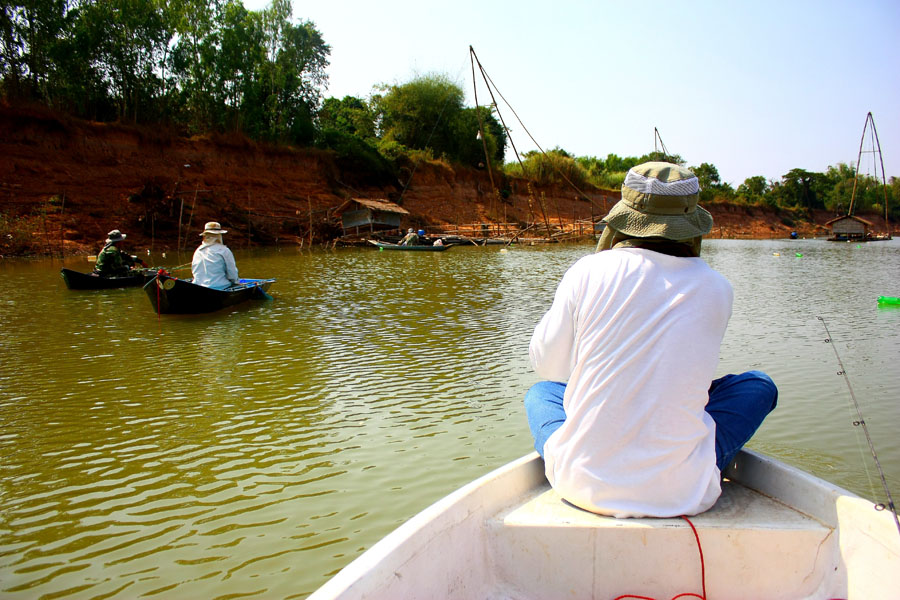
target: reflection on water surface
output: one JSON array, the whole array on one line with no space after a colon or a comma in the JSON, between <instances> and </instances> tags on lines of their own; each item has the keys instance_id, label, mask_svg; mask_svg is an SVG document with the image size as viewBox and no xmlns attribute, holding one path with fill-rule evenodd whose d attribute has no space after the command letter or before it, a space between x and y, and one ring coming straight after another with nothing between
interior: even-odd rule
<instances>
[{"instance_id":1,"label":"reflection on water surface","mask_svg":"<svg viewBox=\"0 0 900 600\"><path fill-rule=\"evenodd\" d=\"M527 363L527 344L564 271L591 246L511 248L457 247L443 253L388 253L365 249L301 252L291 249L236 253L242 276L279 278L270 291L275 299L210 315L157 317L140 289L68 292L59 276L60 262L7 262L0 265L0 523L0 595L11 598L62 597L302 597L401 522L456 487L531 450L520 398L535 379ZM712 241L704 242L704 258L730 278L736 290L734 315L722 351L721 373L756 368L769 372L780 386L779 406L750 445L867 496L882 499L877 474L849 407L847 389L817 315L827 320L893 488L900 482L900 443L892 432L900 383L896 367L900 310L878 310L877 295L900 295L900 244L896 241L857 246L816 241ZM87 267L74 258L66 266Z\"/></svg>"}]
</instances>

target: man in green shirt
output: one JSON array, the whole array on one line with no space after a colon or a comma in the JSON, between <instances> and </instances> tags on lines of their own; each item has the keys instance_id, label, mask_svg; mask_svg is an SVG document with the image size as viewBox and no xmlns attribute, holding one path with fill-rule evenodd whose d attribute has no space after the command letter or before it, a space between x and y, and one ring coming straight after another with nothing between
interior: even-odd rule
<instances>
[{"instance_id":1,"label":"man in green shirt","mask_svg":"<svg viewBox=\"0 0 900 600\"><path fill-rule=\"evenodd\" d=\"M137 257L123 252L117 245L126 238L126 235L117 230L110 231L106 240L106 244L102 250L98 255L94 268L94 272L103 277L116 277L127 276L137 263L146 266L142 260Z\"/></svg>"},{"instance_id":2,"label":"man in green shirt","mask_svg":"<svg viewBox=\"0 0 900 600\"><path fill-rule=\"evenodd\" d=\"M407 234L400 240L399 245L403 246L414 245L418 245L419 237L413 228L409 228Z\"/></svg>"}]
</instances>

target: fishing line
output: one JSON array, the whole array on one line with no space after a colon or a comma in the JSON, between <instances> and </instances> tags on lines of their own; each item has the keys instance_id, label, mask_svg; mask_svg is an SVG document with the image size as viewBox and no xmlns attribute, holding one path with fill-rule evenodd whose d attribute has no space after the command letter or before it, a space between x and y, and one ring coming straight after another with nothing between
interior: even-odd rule
<instances>
[{"instance_id":1,"label":"fishing line","mask_svg":"<svg viewBox=\"0 0 900 600\"><path fill-rule=\"evenodd\" d=\"M843 376L848 389L851 400L856 412L858 419L852 423L854 426L861 427L864 433L871 453L882 483L888 502L887 506L882 503L875 504L875 509L880 511L888 508L891 512L899 533L900 531L900 524L893 499L888 486L884 472L881 466L871 437L868 430L865 420L862 415L861 410L845 368L840 357L824 318L817 315L817 319L821 321L828 337L823 341L831 345L837 360L840 369L837 374Z\"/></svg>"}]
</instances>

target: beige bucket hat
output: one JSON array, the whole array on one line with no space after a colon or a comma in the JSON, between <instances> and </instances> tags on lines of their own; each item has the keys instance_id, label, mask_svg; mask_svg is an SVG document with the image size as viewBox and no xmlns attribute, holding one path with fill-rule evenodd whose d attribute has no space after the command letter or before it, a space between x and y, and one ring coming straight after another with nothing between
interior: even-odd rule
<instances>
[{"instance_id":1,"label":"beige bucket hat","mask_svg":"<svg viewBox=\"0 0 900 600\"><path fill-rule=\"evenodd\" d=\"M110 231L107 235L106 243L113 243L123 241L127 236L117 229L113 229L115 230Z\"/></svg>"},{"instance_id":2,"label":"beige bucket hat","mask_svg":"<svg viewBox=\"0 0 900 600\"><path fill-rule=\"evenodd\" d=\"M700 192L698 178L689 170L674 164L663 162L648 162L636 166L629 170L622 186L622 199L614 205L605 219L609 227L629 236L641 238L660 237L678 241L687 240L704 235L711 230L713 221L711 214L697 204Z\"/></svg>"},{"instance_id":3,"label":"beige bucket hat","mask_svg":"<svg viewBox=\"0 0 900 600\"><path fill-rule=\"evenodd\" d=\"M227 230L222 229L219 222L207 222L204 227L204 231L200 233L201 236L205 234L223 234L227 233Z\"/></svg>"}]
</instances>

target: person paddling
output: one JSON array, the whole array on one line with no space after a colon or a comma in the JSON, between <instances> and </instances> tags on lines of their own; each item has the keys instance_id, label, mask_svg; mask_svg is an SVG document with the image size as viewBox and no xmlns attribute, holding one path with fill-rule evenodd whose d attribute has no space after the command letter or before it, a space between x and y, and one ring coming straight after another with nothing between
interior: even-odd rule
<instances>
[{"instance_id":1,"label":"person paddling","mask_svg":"<svg viewBox=\"0 0 900 600\"><path fill-rule=\"evenodd\" d=\"M729 281L699 258L702 236L712 229L712 216L698 205L699 185L695 174L673 163L649 162L631 168L622 186L622 198L611 210L596 253L579 259L563 276L551 306L534 330L528 351L533 368L542 379L525 394L525 409L537 452L543 457L547 479L566 501L589 511L617 517L670 517L696 514L711 508L721 494L721 474L777 403L777 387L765 373L754 371L714 379L721 343L732 312L733 291Z\"/></svg>"},{"instance_id":2,"label":"person paddling","mask_svg":"<svg viewBox=\"0 0 900 600\"><path fill-rule=\"evenodd\" d=\"M202 233L202 242L193 255L192 264L193 283L207 287L218 289L226 289L239 283L239 277L234 257L230 249L223 243L222 235L228 232L217 222L207 222Z\"/></svg>"}]
</instances>

